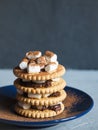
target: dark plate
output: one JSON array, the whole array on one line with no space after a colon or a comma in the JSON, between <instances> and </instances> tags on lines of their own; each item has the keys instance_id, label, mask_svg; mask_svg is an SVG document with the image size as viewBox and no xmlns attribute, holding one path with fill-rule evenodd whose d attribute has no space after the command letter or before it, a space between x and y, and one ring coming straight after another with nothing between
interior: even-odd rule
<instances>
[{"instance_id":1,"label":"dark plate","mask_svg":"<svg viewBox=\"0 0 98 130\"><path fill-rule=\"evenodd\" d=\"M55 125L59 123L68 121L79 117L85 114L90 111L93 105L93 101L91 97L89 95L82 91L71 87L65 87L65 91L67 92L67 97L64 102L65 108L64 112L61 114L57 116L51 118L41 119L35 119L23 117L20 116L15 113L13 107L16 101L15 99L16 91L15 87L12 85L8 86L2 87L0 89L0 122L2 122L19 126L34 127L45 127Z\"/></svg>"}]
</instances>

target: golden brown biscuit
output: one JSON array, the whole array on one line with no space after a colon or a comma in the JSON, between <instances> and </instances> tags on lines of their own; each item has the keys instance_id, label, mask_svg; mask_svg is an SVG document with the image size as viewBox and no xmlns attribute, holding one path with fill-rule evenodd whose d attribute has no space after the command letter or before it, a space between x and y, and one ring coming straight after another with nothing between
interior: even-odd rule
<instances>
[{"instance_id":1,"label":"golden brown biscuit","mask_svg":"<svg viewBox=\"0 0 98 130\"><path fill-rule=\"evenodd\" d=\"M38 99L34 98L23 97L25 96L18 94L17 93L16 99L21 102L23 102L29 104L36 105L37 106L41 105L42 107L42 105L49 106L55 104L59 103L57 102L62 102L66 97L67 95L65 91L63 90L58 91L60 92L60 95L56 97L47 97Z\"/></svg>"},{"instance_id":2,"label":"golden brown biscuit","mask_svg":"<svg viewBox=\"0 0 98 130\"><path fill-rule=\"evenodd\" d=\"M21 83L20 79L16 79L14 82L14 84L16 87L18 89L24 92L36 94L37 93L38 94L42 94L51 93L62 90L62 88L63 90L66 85L66 82L61 78L60 77L59 81L53 82L52 80L51 82L51 86L41 87L37 88L33 87L35 88L26 85L25 87L25 82L22 86L21 84L20 81ZM39 85L40 87L40 84Z\"/></svg>"},{"instance_id":3,"label":"golden brown biscuit","mask_svg":"<svg viewBox=\"0 0 98 130\"><path fill-rule=\"evenodd\" d=\"M15 111L19 114L26 117L35 118L43 118L52 117L58 115L63 112L64 108L64 106L65 105L61 104L61 110L57 111L57 112L53 110L48 110L48 109L41 111L42 110L37 110L31 109L25 110L20 107L16 104L15 107Z\"/></svg>"},{"instance_id":4,"label":"golden brown biscuit","mask_svg":"<svg viewBox=\"0 0 98 130\"><path fill-rule=\"evenodd\" d=\"M16 77L18 77L22 79L31 80L35 81L36 80L47 80L55 78L62 76L65 72L65 70L64 66L59 64L57 69L55 71L49 72L47 72L43 71L45 72L33 73L27 73L27 71L26 70L22 70L18 67L15 67L13 70L14 73Z\"/></svg>"}]
</instances>

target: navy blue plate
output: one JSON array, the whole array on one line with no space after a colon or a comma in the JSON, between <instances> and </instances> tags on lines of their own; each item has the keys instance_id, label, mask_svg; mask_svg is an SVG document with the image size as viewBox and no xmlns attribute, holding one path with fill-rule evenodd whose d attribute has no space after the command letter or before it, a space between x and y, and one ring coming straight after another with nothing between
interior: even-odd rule
<instances>
[{"instance_id":1,"label":"navy blue plate","mask_svg":"<svg viewBox=\"0 0 98 130\"><path fill-rule=\"evenodd\" d=\"M55 125L59 123L68 121L79 117L85 114L90 111L94 103L93 104L93 100L89 95L82 91L71 87L65 87L65 90L67 94L67 98L64 101L65 108L64 112L57 116L51 118L41 119L35 119L23 117L19 115L16 114L13 107L16 102L15 98L16 94L16 90L14 86L12 85L8 86L2 87L0 89L0 122L11 124L19 126L32 127L46 127Z\"/></svg>"}]
</instances>

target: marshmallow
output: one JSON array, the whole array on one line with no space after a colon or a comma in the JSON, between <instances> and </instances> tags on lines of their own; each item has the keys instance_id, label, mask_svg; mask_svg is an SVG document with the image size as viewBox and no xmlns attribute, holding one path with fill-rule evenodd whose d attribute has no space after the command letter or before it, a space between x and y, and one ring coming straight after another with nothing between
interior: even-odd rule
<instances>
[{"instance_id":1,"label":"marshmallow","mask_svg":"<svg viewBox=\"0 0 98 130\"><path fill-rule=\"evenodd\" d=\"M32 82L37 83L41 84L39 83L45 83L47 81L43 80L38 80L40 81L37 80Z\"/></svg>"},{"instance_id":2,"label":"marshmallow","mask_svg":"<svg viewBox=\"0 0 98 130\"><path fill-rule=\"evenodd\" d=\"M34 52L30 51L26 53L26 57L29 59L33 59L33 53Z\"/></svg>"},{"instance_id":3,"label":"marshmallow","mask_svg":"<svg viewBox=\"0 0 98 130\"><path fill-rule=\"evenodd\" d=\"M37 61L38 64L45 64L46 65L47 64L45 56L42 56L38 58Z\"/></svg>"},{"instance_id":4,"label":"marshmallow","mask_svg":"<svg viewBox=\"0 0 98 130\"><path fill-rule=\"evenodd\" d=\"M24 58L20 63L19 65L20 69L26 69L28 64L28 59Z\"/></svg>"},{"instance_id":5,"label":"marshmallow","mask_svg":"<svg viewBox=\"0 0 98 130\"><path fill-rule=\"evenodd\" d=\"M51 80L55 82L60 80L60 78L54 78Z\"/></svg>"},{"instance_id":6,"label":"marshmallow","mask_svg":"<svg viewBox=\"0 0 98 130\"><path fill-rule=\"evenodd\" d=\"M51 57L55 54L54 53L50 51L46 51L45 54L46 56Z\"/></svg>"},{"instance_id":7,"label":"marshmallow","mask_svg":"<svg viewBox=\"0 0 98 130\"><path fill-rule=\"evenodd\" d=\"M47 97L51 95L52 94L42 94L44 95L40 94L36 94L28 93L28 97L33 98L37 98L38 99Z\"/></svg>"},{"instance_id":8,"label":"marshmallow","mask_svg":"<svg viewBox=\"0 0 98 130\"><path fill-rule=\"evenodd\" d=\"M32 104L21 103L23 102L18 102L18 104L21 108L26 109L30 109L31 105Z\"/></svg>"},{"instance_id":9,"label":"marshmallow","mask_svg":"<svg viewBox=\"0 0 98 130\"><path fill-rule=\"evenodd\" d=\"M39 73L40 71L40 66L38 64L30 63L29 64L27 69L28 73Z\"/></svg>"},{"instance_id":10,"label":"marshmallow","mask_svg":"<svg viewBox=\"0 0 98 130\"><path fill-rule=\"evenodd\" d=\"M28 97L32 98L36 98L39 99L43 96L40 94L38 94L28 93Z\"/></svg>"},{"instance_id":11,"label":"marshmallow","mask_svg":"<svg viewBox=\"0 0 98 130\"><path fill-rule=\"evenodd\" d=\"M50 51L46 51L45 54L46 61L49 63L50 62L56 62L57 60L57 55Z\"/></svg>"},{"instance_id":12,"label":"marshmallow","mask_svg":"<svg viewBox=\"0 0 98 130\"><path fill-rule=\"evenodd\" d=\"M39 51L33 51L33 54L34 58L38 58L41 57L42 53Z\"/></svg>"},{"instance_id":13,"label":"marshmallow","mask_svg":"<svg viewBox=\"0 0 98 130\"><path fill-rule=\"evenodd\" d=\"M23 93L23 91L18 89L17 90L17 94L18 92L21 96Z\"/></svg>"},{"instance_id":14,"label":"marshmallow","mask_svg":"<svg viewBox=\"0 0 98 130\"><path fill-rule=\"evenodd\" d=\"M39 64L40 68L43 69L44 69L45 65L46 64Z\"/></svg>"},{"instance_id":15,"label":"marshmallow","mask_svg":"<svg viewBox=\"0 0 98 130\"><path fill-rule=\"evenodd\" d=\"M60 63L57 61L54 62L58 65Z\"/></svg>"},{"instance_id":16,"label":"marshmallow","mask_svg":"<svg viewBox=\"0 0 98 130\"><path fill-rule=\"evenodd\" d=\"M32 51L34 52L30 51L26 53L26 57L29 59L34 59L38 58L43 54L39 51Z\"/></svg>"},{"instance_id":17,"label":"marshmallow","mask_svg":"<svg viewBox=\"0 0 98 130\"><path fill-rule=\"evenodd\" d=\"M43 96L44 98L50 96L52 94L47 93L49 94L43 94Z\"/></svg>"},{"instance_id":18,"label":"marshmallow","mask_svg":"<svg viewBox=\"0 0 98 130\"><path fill-rule=\"evenodd\" d=\"M36 64L35 60L33 59L32 59L28 62L31 63Z\"/></svg>"},{"instance_id":19,"label":"marshmallow","mask_svg":"<svg viewBox=\"0 0 98 130\"><path fill-rule=\"evenodd\" d=\"M58 66L55 62L53 62L49 63L45 68L45 72L46 71L48 72L56 70Z\"/></svg>"}]
</instances>

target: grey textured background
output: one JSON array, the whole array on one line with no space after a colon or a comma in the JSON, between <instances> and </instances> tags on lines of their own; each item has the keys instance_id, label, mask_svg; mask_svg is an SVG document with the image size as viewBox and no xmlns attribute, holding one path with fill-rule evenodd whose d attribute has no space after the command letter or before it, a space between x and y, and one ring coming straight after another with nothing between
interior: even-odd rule
<instances>
[{"instance_id":1,"label":"grey textured background","mask_svg":"<svg viewBox=\"0 0 98 130\"><path fill-rule=\"evenodd\" d=\"M67 68L80 69L98 69L98 57L97 59L98 53L98 0L0 0L0 68L12 68L17 65L20 60L28 50L42 50L43 52L46 50L51 50L58 54L58 56L59 62L66 66Z\"/></svg>"}]
</instances>

